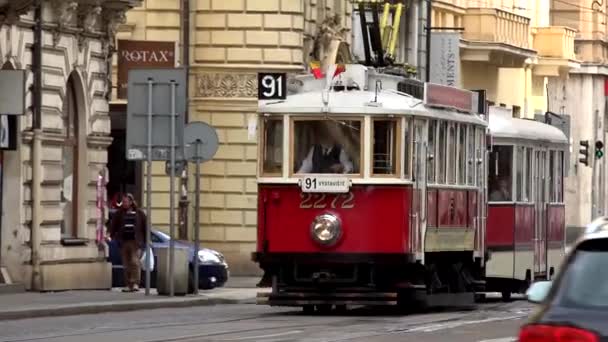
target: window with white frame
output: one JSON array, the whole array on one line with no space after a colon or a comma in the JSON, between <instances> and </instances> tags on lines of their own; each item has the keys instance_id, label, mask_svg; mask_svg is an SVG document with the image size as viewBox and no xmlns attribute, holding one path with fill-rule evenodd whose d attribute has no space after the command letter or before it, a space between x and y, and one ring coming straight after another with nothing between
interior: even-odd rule
<instances>
[{"instance_id":1,"label":"window with white frame","mask_svg":"<svg viewBox=\"0 0 608 342\"><path fill-rule=\"evenodd\" d=\"M428 131L428 151L429 157L427 160L427 181L430 183L435 183L436 179L435 174L435 168L437 156L436 149L436 144L435 144L437 132L437 120L429 120Z\"/></svg>"},{"instance_id":2,"label":"window with white frame","mask_svg":"<svg viewBox=\"0 0 608 342\"><path fill-rule=\"evenodd\" d=\"M448 128L448 153L447 157L448 183L451 184L456 184L457 157L457 141L456 130L457 124L453 123L449 123Z\"/></svg>"},{"instance_id":3,"label":"window with white frame","mask_svg":"<svg viewBox=\"0 0 608 342\"><path fill-rule=\"evenodd\" d=\"M397 140L399 128L398 121L393 119L377 119L373 121L373 160L372 171L374 175L396 175L398 171L398 160L399 140Z\"/></svg>"},{"instance_id":4,"label":"window with white frame","mask_svg":"<svg viewBox=\"0 0 608 342\"><path fill-rule=\"evenodd\" d=\"M516 184L517 202L525 202L524 175L524 170L526 169L525 160L525 147L521 146L517 146L516 163Z\"/></svg>"},{"instance_id":5,"label":"window with white frame","mask_svg":"<svg viewBox=\"0 0 608 342\"><path fill-rule=\"evenodd\" d=\"M466 156L466 131L467 125L461 123L458 127L458 184L463 185L465 184L467 159Z\"/></svg>"},{"instance_id":6,"label":"window with white frame","mask_svg":"<svg viewBox=\"0 0 608 342\"><path fill-rule=\"evenodd\" d=\"M489 189L489 201L503 202L505 201L513 201L512 188L512 172L513 150L513 146L504 145L494 145L489 157L489 177L488 181Z\"/></svg>"},{"instance_id":7,"label":"window with white frame","mask_svg":"<svg viewBox=\"0 0 608 342\"><path fill-rule=\"evenodd\" d=\"M302 174L315 173L328 173L359 174L361 164L362 120L341 120L295 119L293 127L293 136L292 169L294 173Z\"/></svg>"},{"instance_id":8,"label":"window with white frame","mask_svg":"<svg viewBox=\"0 0 608 342\"><path fill-rule=\"evenodd\" d=\"M438 131L437 148L436 146L437 154L437 178L436 182L439 184L446 184L446 153L447 131L447 121L439 121L438 123L439 127Z\"/></svg>"},{"instance_id":9,"label":"window with white frame","mask_svg":"<svg viewBox=\"0 0 608 342\"><path fill-rule=\"evenodd\" d=\"M534 202L533 184L534 180L532 174L533 176L533 148L529 147L526 150L526 166L525 170L526 174L525 179L525 190L527 202Z\"/></svg>"},{"instance_id":10,"label":"window with white frame","mask_svg":"<svg viewBox=\"0 0 608 342\"><path fill-rule=\"evenodd\" d=\"M280 175L282 171L283 159L283 122L282 117L274 117L270 118L263 118L263 131L264 137L262 156L263 163L262 168L262 173L270 175Z\"/></svg>"},{"instance_id":11,"label":"window with white frame","mask_svg":"<svg viewBox=\"0 0 608 342\"><path fill-rule=\"evenodd\" d=\"M468 148L467 157L467 185L475 185L475 164L476 147L475 130L476 132L475 126L469 125L467 127L467 150Z\"/></svg>"}]
</instances>

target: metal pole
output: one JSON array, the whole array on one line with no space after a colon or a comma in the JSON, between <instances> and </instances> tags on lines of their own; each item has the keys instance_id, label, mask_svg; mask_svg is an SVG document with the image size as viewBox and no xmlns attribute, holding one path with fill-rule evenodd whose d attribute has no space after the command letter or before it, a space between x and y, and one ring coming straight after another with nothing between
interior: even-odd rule
<instances>
[{"instance_id":1,"label":"metal pole","mask_svg":"<svg viewBox=\"0 0 608 342\"><path fill-rule=\"evenodd\" d=\"M431 68L430 70L431 38L431 26L432 20L431 22L432 10L432 0L426 0L426 57L426 82L430 82L430 75Z\"/></svg>"},{"instance_id":2,"label":"metal pole","mask_svg":"<svg viewBox=\"0 0 608 342\"><path fill-rule=\"evenodd\" d=\"M169 288L170 296L174 296L174 250L175 228L175 188L175 154L176 136L175 132L176 118L176 83L172 79L171 84L171 131L170 133L171 137L170 166L170 235L169 266L169 274L170 284Z\"/></svg>"},{"instance_id":3,"label":"metal pole","mask_svg":"<svg viewBox=\"0 0 608 342\"><path fill-rule=\"evenodd\" d=\"M153 115L152 111L153 97L153 81L150 77L148 80L148 102L147 125L147 153L146 188L146 235L145 252L149 251L151 244L151 185L152 181L151 177L152 173L152 121ZM150 277L151 275L149 267L146 267L145 278L145 295L150 296ZM146 252L146 266L150 265L150 254Z\"/></svg>"},{"instance_id":4,"label":"metal pole","mask_svg":"<svg viewBox=\"0 0 608 342\"><path fill-rule=\"evenodd\" d=\"M200 220L199 216L200 212L200 162L201 164L200 155L200 147L201 141L196 139L195 146L195 158L196 162L195 173L195 201L194 224L194 237L195 241L194 250L195 248L194 257L194 294L197 295L198 293L199 275L199 261L198 257L200 238Z\"/></svg>"}]
</instances>

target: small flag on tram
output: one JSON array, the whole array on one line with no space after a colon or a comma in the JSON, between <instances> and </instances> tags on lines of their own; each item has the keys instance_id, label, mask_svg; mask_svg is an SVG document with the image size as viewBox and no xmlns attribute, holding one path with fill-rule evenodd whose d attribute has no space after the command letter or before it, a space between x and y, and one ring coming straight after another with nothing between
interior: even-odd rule
<instances>
[{"instance_id":1,"label":"small flag on tram","mask_svg":"<svg viewBox=\"0 0 608 342\"><path fill-rule=\"evenodd\" d=\"M340 74L344 72L345 72L345 65L343 64L338 64L334 73L333 78L334 78Z\"/></svg>"},{"instance_id":2,"label":"small flag on tram","mask_svg":"<svg viewBox=\"0 0 608 342\"><path fill-rule=\"evenodd\" d=\"M320 62L316 61L311 61L309 64L311 71L316 79L320 79L324 77L324 75L321 69L321 65Z\"/></svg>"}]
</instances>

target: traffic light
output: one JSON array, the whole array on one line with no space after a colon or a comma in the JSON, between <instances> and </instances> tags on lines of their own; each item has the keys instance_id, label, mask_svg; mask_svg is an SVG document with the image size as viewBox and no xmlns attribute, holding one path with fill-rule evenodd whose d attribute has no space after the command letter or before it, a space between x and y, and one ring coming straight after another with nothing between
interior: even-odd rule
<instances>
[{"instance_id":1,"label":"traffic light","mask_svg":"<svg viewBox=\"0 0 608 342\"><path fill-rule=\"evenodd\" d=\"M579 160L581 163L587 166L589 165L588 154L589 156L589 141L587 140L582 140L578 143L580 144L579 155L580 155Z\"/></svg>"},{"instance_id":2,"label":"traffic light","mask_svg":"<svg viewBox=\"0 0 608 342\"><path fill-rule=\"evenodd\" d=\"M595 143L595 157L598 159L602 158L604 154L603 149L604 146L602 141L598 140Z\"/></svg>"}]
</instances>

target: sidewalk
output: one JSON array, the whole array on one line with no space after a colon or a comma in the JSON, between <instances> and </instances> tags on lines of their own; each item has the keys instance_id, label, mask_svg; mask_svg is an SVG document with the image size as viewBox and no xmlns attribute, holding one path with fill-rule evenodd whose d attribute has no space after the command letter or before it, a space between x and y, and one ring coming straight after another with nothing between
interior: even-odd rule
<instances>
[{"instance_id":1,"label":"sidewalk","mask_svg":"<svg viewBox=\"0 0 608 342\"><path fill-rule=\"evenodd\" d=\"M120 288L107 291L71 291L44 293L32 292L0 295L0 320L5 320L53 316L61 316L150 309L186 307L225 304L255 304L256 293L269 290L254 288L258 278L244 279L235 278L227 283L225 287L206 291L200 290L198 296L191 295L170 297L166 296L158 296L154 288L149 296L145 296L144 288L137 293L123 293Z\"/></svg>"}]
</instances>

